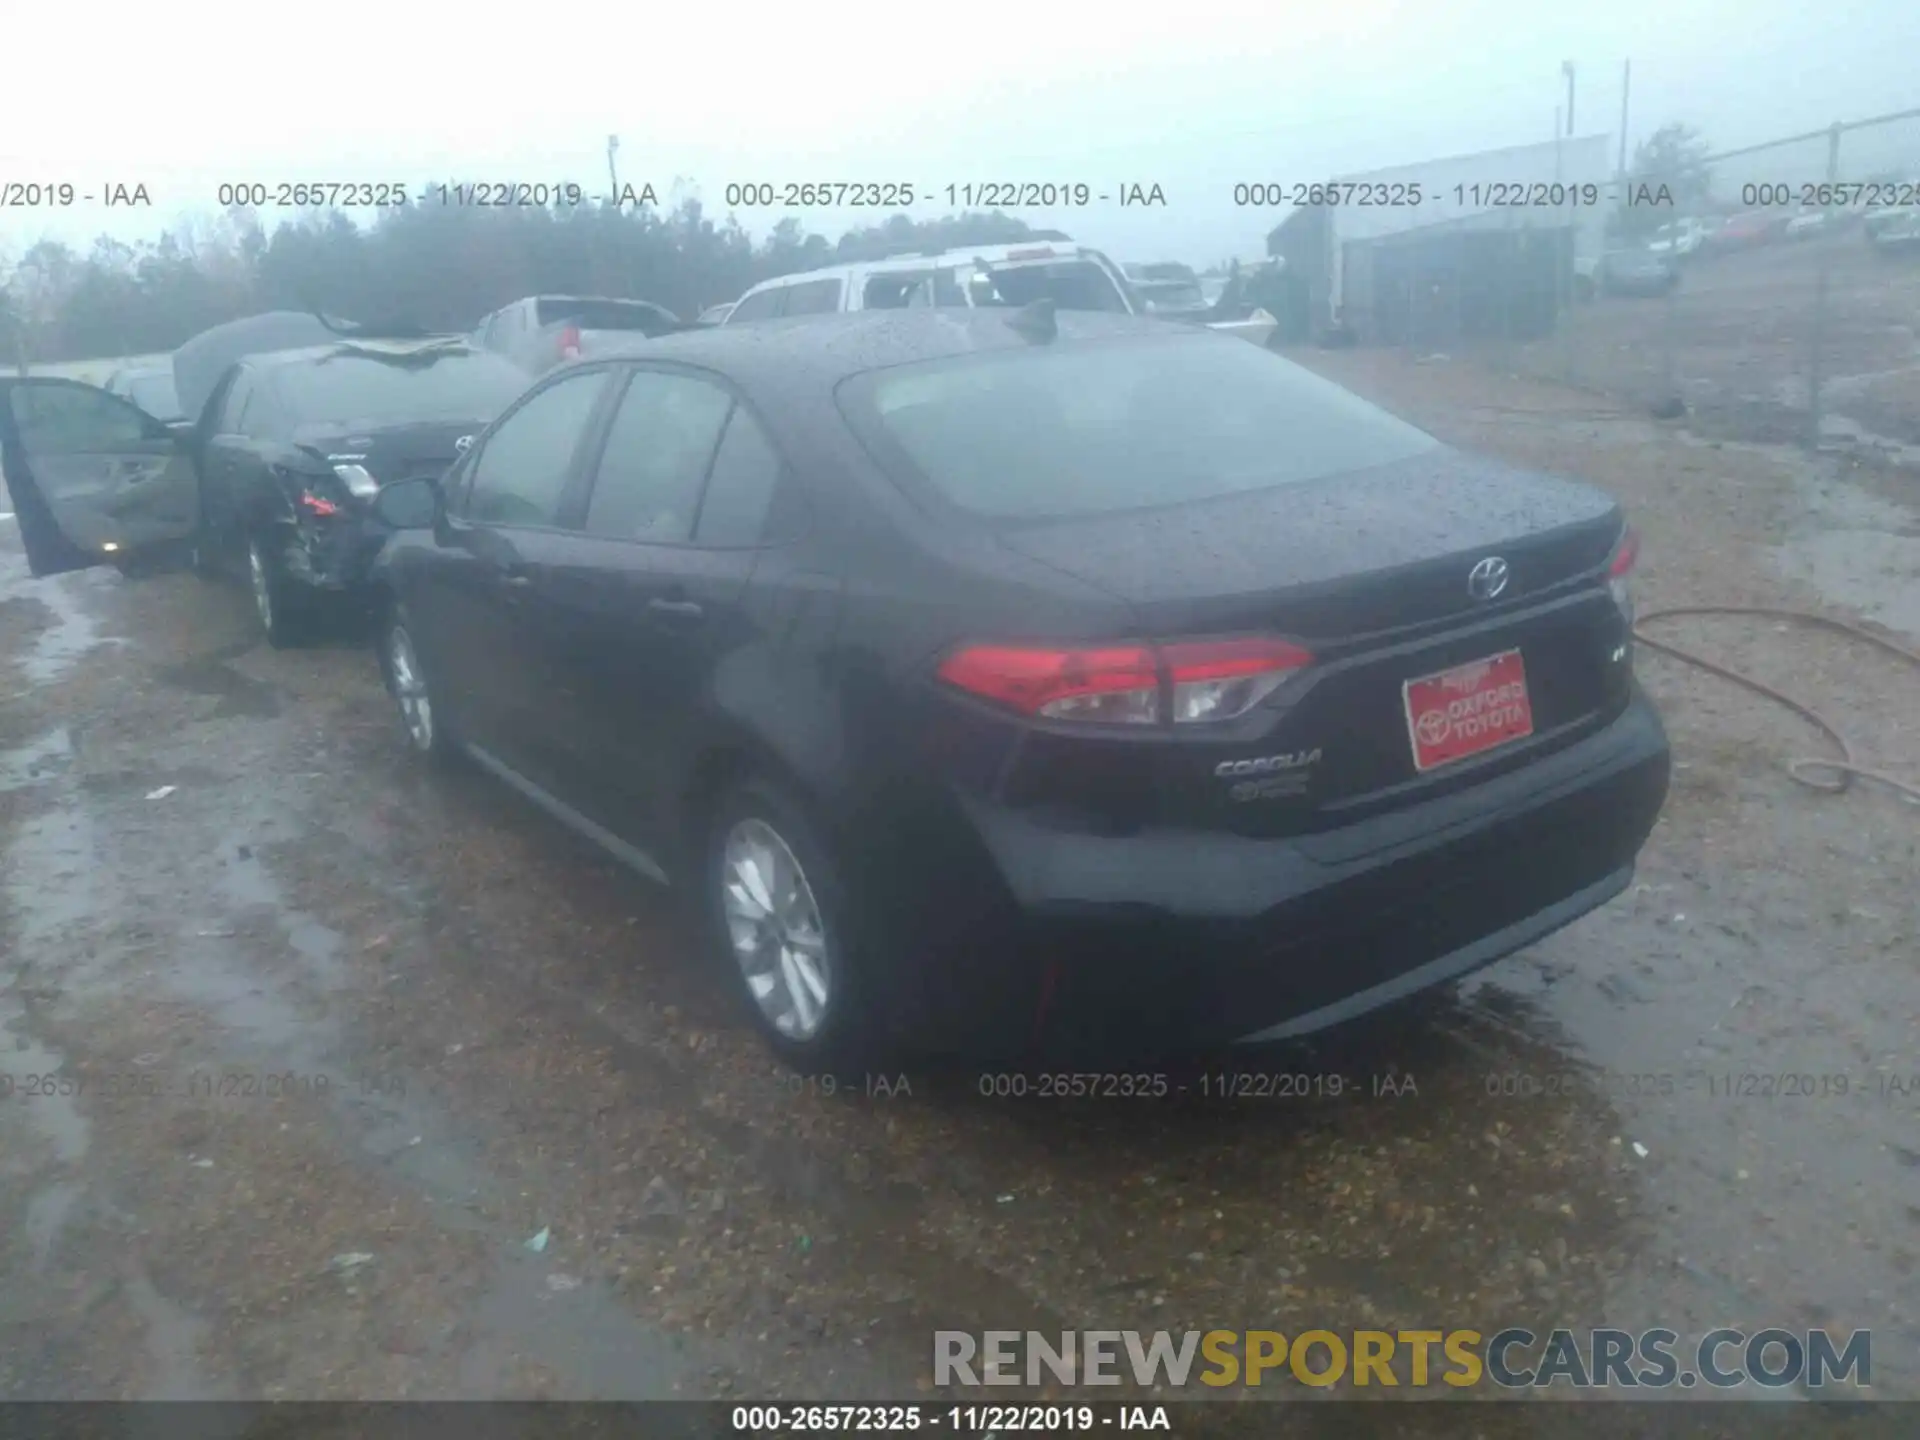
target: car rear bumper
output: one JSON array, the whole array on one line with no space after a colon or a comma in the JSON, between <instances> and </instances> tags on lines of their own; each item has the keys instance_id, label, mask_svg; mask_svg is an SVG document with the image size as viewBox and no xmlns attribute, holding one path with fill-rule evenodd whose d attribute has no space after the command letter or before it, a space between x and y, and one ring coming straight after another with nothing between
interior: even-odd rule
<instances>
[{"instance_id":1,"label":"car rear bumper","mask_svg":"<svg viewBox=\"0 0 1920 1440\"><path fill-rule=\"evenodd\" d=\"M286 573L292 578L314 588L331 591L355 590L367 581L374 561L392 531L368 514L345 512L337 516L299 525L285 552Z\"/></svg>"},{"instance_id":2,"label":"car rear bumper","mask_svg":"<svg viewBox=\"0 0 1920 1440\"><path fill-rule=\"evenodd\" d=\"M1670 766L1667 736L1653 707L1637 693L1627 710L1605 729L1536 763L1459 792L1334 830L1279 840L1177 832L1113 837L1063 833L1016 814L967 801L970 818L1010 893L1023 935L1016 949L1031 972L1034 1022L1087 1035L1150 1037L1167 1047L1281 1039L1333 1025L1489 964L1572 921L1623 890L1666 797Z\"/></svg>"}]
</instances>

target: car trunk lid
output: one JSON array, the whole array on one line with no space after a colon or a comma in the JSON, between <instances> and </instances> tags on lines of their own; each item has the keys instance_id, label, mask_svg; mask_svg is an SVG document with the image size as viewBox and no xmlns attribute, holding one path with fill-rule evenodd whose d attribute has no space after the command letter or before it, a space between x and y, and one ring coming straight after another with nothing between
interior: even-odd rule
<instances>
[{"instance_id":1,"label":"car trunk lid","mask_svg":"<svg viewBox=\"0 0 1920 1440\"><path fill-rule=\"evenodd\" d=\"M1361 473L1170 508L1013 527L999 534L1002 545L1113 595L1133 611L1132 634L1153 643L1238 635L1280 636L1311 652L1313 661L1247 714L1218 724L1162 727L1162 745L1142 745L1140 733L1103 735L1087 727L1043 727L1028 739L1004 783L1016 803L1091 808L1109 825L1170 824L1262 835L1323 829L1490 776L1570 743L1620 711L1628 699L1627 620L1607 590L1606 572L1625 523L1617 506L1601 492L1442 449ZM1418 682L1511 653L1482 688L1523 676L1531 734L1442 763L1417 764L1413 711L1460 677L1420 688ZM1504 565L1505 584L1469 580L1485 560Z\"/></svg>"},{"instance_id":2,"label":"car trunk lid","mask_svg":"<svg viewBox=\"0 0 1920 1440\"><path fill-rule=\"evenodd\" d=\"M423 476L437 476L451 466L465 446L486 427L486 420L439 420L365 426L329 424L304 426L295 432L294 443L328 465L359 464L382 485Z\"/></svg>"}]
</instances>

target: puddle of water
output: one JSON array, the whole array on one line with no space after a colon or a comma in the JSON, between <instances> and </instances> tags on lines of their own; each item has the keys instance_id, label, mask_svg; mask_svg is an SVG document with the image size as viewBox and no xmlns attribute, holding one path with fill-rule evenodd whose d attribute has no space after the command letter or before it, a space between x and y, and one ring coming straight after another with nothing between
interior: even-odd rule
<instances>
[{"instance_id":1,"label":"puddle of water","mask_svg":"<svg viewBox=\"0 0 1920 1440\"><path fill-rule=\"evenodd\" d=\"M31 1254L31 1266L37 1274L46 1270L63 1229L83 1191L79 1184L65 1181L55 1183L36 1193L29 1202L23 1228Z\"/></svg>"},{"instance_id":2,"label":"puddle of water","mask_svg":"<svg viewBox=\"0 0 1920 1440\"><path fill-rule=\"evenodd\" d=\"M91 1138L90 1124L71 1097L56 1089L20 1099L30 1124L49 1141L60 1164L76 1164L87 1155ZM17 1077L57 1075L66 1063L63 1056L28 1033L26 1011L12 995L0 995L0 1031L13 1037L7 1042L6 1063L10 1073Z\"/></svg>"},{"instance_id":3,"label":"puddle of water","mask_svg":"<svg viewBox=\"0 0 1920 1440\"><path fill-rule=\"evenodd\" d=\"M1891 1147L1911 1128L1911 1099L1890 1102L1871 1088L1876 1066L1912 1069L1901 1057L1910 1037L1884 966L1853 963L1840 940L1815 952L1744 938L1745 911L1716 918L1711 898L1696 892L1684 900L1693 923L1669 930L1627 897L1473 982L1467 993L1592 1075L1595 1095L1614 1111L1619 1136L1608 1148L1640 1188L1646 1247L1626 1273L1610 1277L1609 1319L1703 1329L1719 1324L1859 1323L1859 1316L1885 1312L1904 1283L1887 1269L1887 1251L1900 1249L1902 1176ZM1727 1095L1727 1079L1785 1073L1810 1078L1848 1076L1848 1093L1766 1100ZM1674 1076L1673 1094L1657 1083L1630 1084L1633 1077Z\"/></svg>"},{"instance_id":4,"label":"puddle of water","mask_svg":"<svg viewBox=\"0 0 1920 1440\"><path fill-rule=\"evenodd\" d=\"M70 730L60 727L22 746L0 752L0 792L16 790L55 778L66 773L72 762L73 752Z\"/></svg>"},{"instance_id":5,"label":"puddle of water","mask_svg":"<svg viewBox=\"0 0 1920 1440\"><path fill-rule=\"evenodd\" d=\"M561 1291L548 1286L548 1278L564 1272L558 1266L509 1256L500 1263L488 1291L465 1323L469 1340L462 1358L458 1382L463 1399L495 1395L516 1362L533 1362L563 1378L553 1399L627 1401L676 1398L675 1382L684 1378L687 1366L676 1344L666 1334L636 1319L606 1284L592 1280Z\"/></svg>"},{"instance_id":6,"label":"puddle of water","mask_svg":"<svg viewBox=\"0 0 1920 1440\"><path fill-rule=\"evenodd\" d=\"M250 845L244 832L227 835L218 848L225 859L217 892L239 909L267 909L273 912L285 932L288 943L303 963L304 978L325 992L338 991L349 983L342 952L345 944L338 933L310 916L286 906L279 886Z\"/></svg>"},{"instance_id":7,"label":"puddle of water","mask_svg":"<svg viewBox=\"0 0 1920 1440\"><path fill-rule=\"evenodd\" d=\"M203 1376L198 1365L198 1349L210 1326L158 1292L144 1273L137 1273L123 1280L123 1291L145 1325L147 1350L152 1367L150 1378L140 1398L144 1401L197 1401L224 1398Z\"/></svg>"},{"instance_id":8,"label":"puddle of water","mask_svg":"<svg viewBox=\"0 0 1920 1440\"><path fill-rule=\"evenodd\" d=\"M85 606L87 597L113 581L97 571L84 571L71 575L35 580L28 574L23 555L10 549L0 551L0 594L22 595L38 601L50 612L51 620L18 661L26 680L37 685L58 678L88 652L105 644L125 645L124 639L104 636Z\"/></svg>"}]
</instances>

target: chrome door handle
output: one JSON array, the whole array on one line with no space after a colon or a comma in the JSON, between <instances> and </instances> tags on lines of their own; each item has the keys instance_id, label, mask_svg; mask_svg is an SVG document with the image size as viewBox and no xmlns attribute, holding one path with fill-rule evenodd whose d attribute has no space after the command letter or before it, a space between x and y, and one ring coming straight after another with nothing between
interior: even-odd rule
<instances>
[{"instance_id":1,"label":"chrome door handle","mask_svg":"<svg viewBox=\"0 0 1920 1440\"><path fill-rule=\"evenodd\" d=\"M650 612L667 617L679 619L696 620L703 617L704 609L698 602L684 600L656 599L648 601L647 608Z\"/></svg>"}]
</instances>

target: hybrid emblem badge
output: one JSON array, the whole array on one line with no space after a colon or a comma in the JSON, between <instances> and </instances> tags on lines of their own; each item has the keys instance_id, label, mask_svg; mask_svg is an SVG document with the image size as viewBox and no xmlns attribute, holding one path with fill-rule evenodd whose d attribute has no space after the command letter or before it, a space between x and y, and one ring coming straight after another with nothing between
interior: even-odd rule
<instances>
[{"instance_id":1,"label":"hybrid emblem badge","mask_svg":"<svg viewBox=\"0 0 1920 1440\"><path fill-rule=\"evenodd\" d=\"M1229 797L1234 803L1299 796L1306 792L1314 770L1322 758L1322 750L1316 748L1285 754L1221 762L1214 767L1214 774L1221 779L1234 781L1229 790Z\"/></svg>"},{"instance_id":2,"label":"hybrid emblem badge","mask_svg":"<svg viewBox=\"0 0 1920 1440\"><path fill-rule=\"evenodd\" d=\"M1469 573L1467 585L1471 598L1481 601L1491 601L1503 593L1509 582L1510 573L1508 563L1500 556L1486 557L1476 564Z\"/></svg>"}]
</instances>

